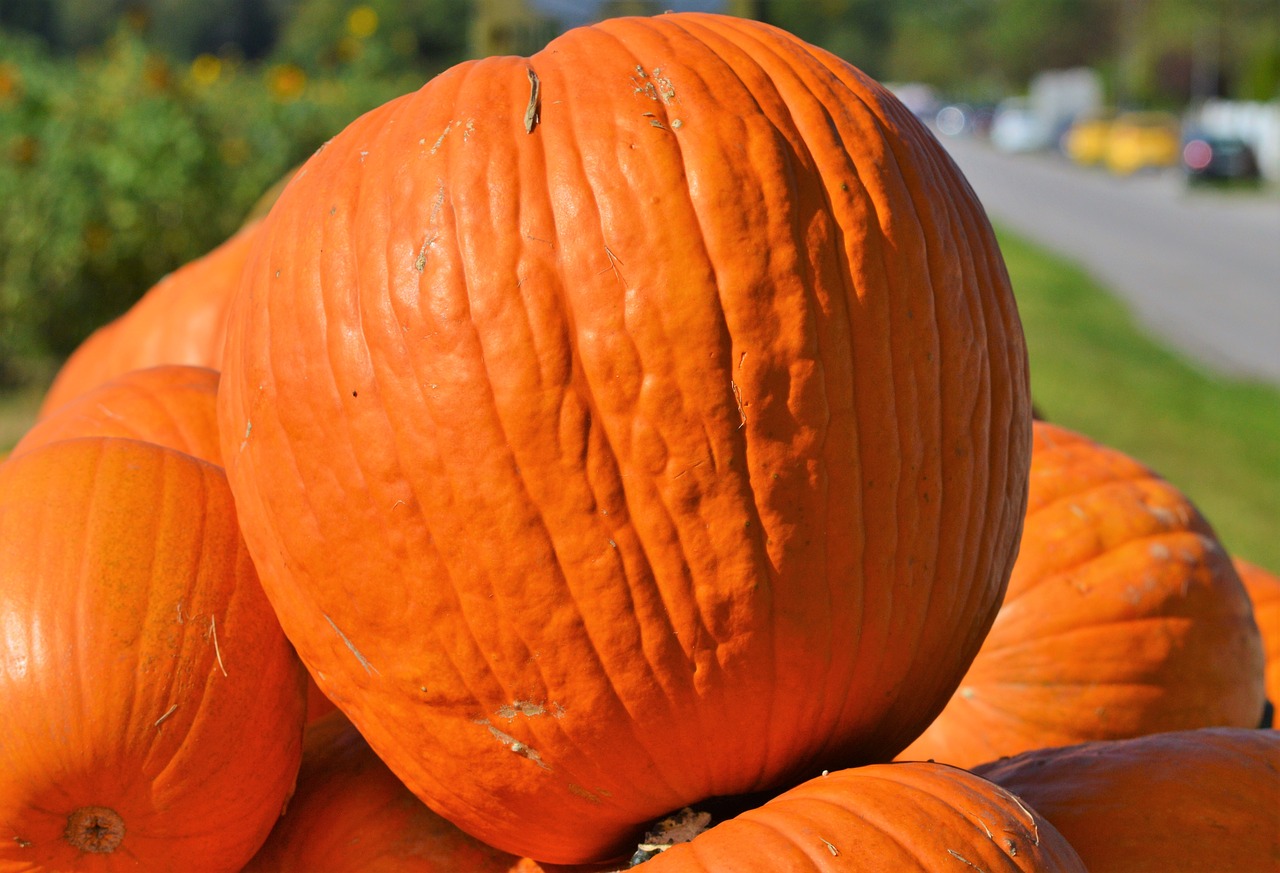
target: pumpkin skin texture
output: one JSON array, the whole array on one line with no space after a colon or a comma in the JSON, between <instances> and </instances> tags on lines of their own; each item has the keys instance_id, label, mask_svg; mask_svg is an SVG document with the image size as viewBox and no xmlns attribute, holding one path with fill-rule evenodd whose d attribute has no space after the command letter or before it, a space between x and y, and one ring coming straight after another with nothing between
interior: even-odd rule
<instances>
[{"instance_id":1,"label":"pumpkin skin texture","mask_svg":"<svg viewBox=\"0 0 1280 873\"><path fill-rule=\"evenodd\" d=\"M220 468L171 449L127 439L85 438L48 444L0 465L0 624L5 634L0 676L0 871L235 871L245 864L264 840L292 790L300 759L304 705L303 670L267 604L239 533L230 492Z\"/></svg>"},{"instance_id":2,"label":"pumpkin skin texture","mask_svg":"<svg viewBox=\"0 0 1280 873\"><path fill-rule=\"evenodd\" d=\"M79 437L96 436L129 438L172 448L221 466L216 410L218 372L207 368L182 365L166 365L127 372L70 400L39 420L14 448L15 456L52 442Z\"/></svg>"},{"instance_id":3,"label":"pumpkin skin texture","mask_svg":"<svg viewBox=\"0 0 1280 873\"><path fill-rule=\"evenodd\" d=\"M1256 727L1264 708L1262 647L1248 598L1229 558L1205 520L1183 494L1135 460L1063 428L1035 422L1029 503L1020 551L1003 606L959 690L935 722L899 758L906 760L934 759L966 767L1035 748L1207 727Z\"/></svg>"},{"instance_id":4,"label":"pumpkin skin texture","mask_svg":"<svg viewBox=\"0 0 1280 873\"><path fill-rule=\"evenodd\" d=\"M1265 689L1267 698L1275 705L1280 705L1280 577L1246 560L1236 558L1232 560L1252 603L1254 616L1260 632L1265 652Z\"/></svg>"},{"instance_id":5,"label":"pumpkin skin texture","mask_svg":"<svg viewBox=\"0 0 1280 873\"><path fill-rule=\"evenodd\" d=\"M674 14L574 29L531 58L490 58L462 65L354 122L301 168L266 218L230 318L218 411L225 459L250 549L286 631L320 684L393 771L435 810L495 847L561 865L609 859L635 843L645 823L709 797L778 790L812 772L889 759L929 723L954 688L994 616L1014 554L1023 512L1031 419L1024 341L1002 260L981 207L945 152L898 101L849 65L766 24L706 14Z\"/></svg>"},{"instance_id":6,"label":"pumpkin skin texture","mask_svg":"<svg viewBox=\"0 0 1280 873\"><path fill-rule=\"evenodd\" d=\"M974 771L1019 795L1051 822L1072 843L1091 873L1166 873L1174 870L1187 873L1271 873L1280 867L1280 733L1238 728L1209 728L1034 751L976 767Z\"/></svg>"},{"instance_id":7,"label":"pumpkin skin texture","mask_svg":"<svg viewBox=\"0 0 1280 873\"><path fill-rule=\"evenodd\" d=\"M341 712L333 712L308 724L296 789L287 809L262 848L243 873L484 873L508 873L520 860L481 843L430 811L391 773Z\"/></svg>"},{"instance_id":8,"label":"pumpkin skin texture","mask_svg":"<svg viewBox=\"0 0 1280 873\"><path fill-rule=\"evenodd\" d=\"M997 785L958 768L932 763L879 764L836 772L811 780L642 863L646 873L832 873L855 870L866 873L979 869L985 871L1085 871L1085 867L1071 845L1039 812Z\"/></svg>"},{"instance_id":9,"label":"pumpkin skin texture","mask_svg":"<svg viewBox=\"0 0 1280 873\"><path fill-rule=\"evenodd\" d=\"M126 313L92 333L63 364L46 394L38 414L42 418L63 403L127 371L165 364L184 364L220 370L229 300L239 283L243 268L260 223L254 220L212 251L167 275L141 297Z\"/></svg>"}]
</instances>

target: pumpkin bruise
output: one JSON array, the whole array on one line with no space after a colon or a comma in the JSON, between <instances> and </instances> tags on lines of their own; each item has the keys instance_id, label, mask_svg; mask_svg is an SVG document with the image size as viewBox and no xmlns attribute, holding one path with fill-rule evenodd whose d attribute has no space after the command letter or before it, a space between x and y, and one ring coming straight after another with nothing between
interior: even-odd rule
<instances>
[{"instance_id":1,"label":"pumpkin bruise","mask_svg":"<svg viewBox=\"0 0 1280 873\"><path fill-rule=\"evenodd\" d=\"M575 29L532 57L471 61L357 120L304 165L266 218L230 318L219 410L224 456L251 552L284 627L319 683L399 777L434 809L504 851L562 864L612 858L653 819L708 797L779 789L816 770L889 759L919 733L946 701L991 623L1013 560L1024 507L1030 420L1025 348L1006 273L984 212L944 151L897 100L850 66L767 25L716 15L674 14ZM536 123L525 132L534 70L538 81Z\"/></svg>"},{"instance_id":2,"label":"pumpkin bruise","mask_svg":"<svg viewBox=\"0 0 1280 873\"><path fill-rule=\"evenodd\" d=\"M41 405L38 415L42 418L67 401L128 371L166 364L180 364L221 369L228 303L238 283L260 222L253 221L210 252L168 274L149 290L123 315L95 331L71 354L56 376Z\"/></svg>"},{"instance_id":3,"label":"pumpkin bruise","mask_svg":"<svg viewBox=\"0 0 1280 873\"><path fill-rule=\"evenodd\" d=\"M220 468L178 452L134 440L85 437L44 446L0 464L0 628L4 641L0 668L0 871L238 871L265 838L289 796L300 758L304 698L302 669L269 607L238 531L230 492Z\"/></svg>"},{"instance_id":4,"label":"pumpkin bruise","mask_svg":"<svg viewBox=\"0 0 1280 873\"><path fill-rule=\"evenodd\" d=\"M854 870L864 873L977 869L990 872L1082 873L1086 868L1070 844L1042 815L999 786L959 769L931 762L874 765L831 773L809 781L643 863L646 873L725 873L766 869L772 873L829 873Z\"/></svg>"},{"instance_id":5,"label":"pumpkin bruise","mask_svg":"<svg viewBox=\"0 0 1280 873\"><path fill-rule=\"evenodd\" d=\"M1073 844L1091 873L1164 873L1174 870L1190 873L1268 873L1280 868L1280 732L1238 728L1208 728L1033 751L975 767L977 773L1019 795L1051 822Z\"/></svg>"},{"instance_id":6,"label":"pumpkin bruise","mask_svg":"<svg viewBox=\"0 0 1280 873\"><path fill-rule=\"evenodd\" d=\"M912 760L935 759L965 767L1035 748L1215 726L1255 727L1264 709L1262 647L1248 599L1230 559L1207 522L1184 495L1137 461L1063 428L1035 422L1029 503L1020 551L1003 606L959 690L933 724L899 757Z\"/></svg>"},{"instance_id":7,"label":"pumpkin bruise","mask_svg":"<svg viewBox=\"0 0 1280 873\"><path fill-rule=\"evenodd\" d=\"M166 365L127 372L67 401L39 420L15 446L13 452L16 457L38 446L65 439L88 436L122 437L154 443L178 450L221 466L216 413L218 372L209 368L179 365Z\"/></svg>"}]
</instances>

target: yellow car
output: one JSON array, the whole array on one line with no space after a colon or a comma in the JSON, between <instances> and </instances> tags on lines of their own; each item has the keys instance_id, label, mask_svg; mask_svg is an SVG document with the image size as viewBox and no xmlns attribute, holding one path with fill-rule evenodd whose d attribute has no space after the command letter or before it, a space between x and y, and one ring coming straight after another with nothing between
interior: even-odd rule
<instances>
[{"instance_id":1,"label":"yellow car","mask_svg":"<svg viewBox=\"0 0 1280 873\"><path fill-rule=\"evenodd\" d=\"M1178 165L1180 154L1180 125L1175 115L1163 112L1132 112L1119 115L1111 125L1107 138L1105 161L1107 168L1117 175L1128 175L1140 170L1172 167Z\"/></svg>"},{"instance_id":2,"label":"yellow car","mask_svg":"<svg viewBox=\"0 0 1280 873\"><path fill-rule=\"evenodd\" d=\"M1074 120L1063 137L1062 148L1065 154L1074 162L1081 165L1092 166L1102 165L1106 156L1109 132L1115 113L1100 111L1083 115Z\"/></svg>"}]
</instances>

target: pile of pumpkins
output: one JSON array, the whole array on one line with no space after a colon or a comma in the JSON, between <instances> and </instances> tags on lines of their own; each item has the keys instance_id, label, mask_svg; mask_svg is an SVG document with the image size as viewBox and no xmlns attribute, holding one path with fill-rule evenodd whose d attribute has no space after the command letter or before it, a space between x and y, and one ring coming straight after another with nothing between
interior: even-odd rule
<instances>
[{"instance_id":1,"label":"pile of pumpkins","mask_svg":"<svg viewBox=\"0 0 1280 873\"><path fill-rule=\"evenodd\" d=\"M759 22L691 13L611 20L569 32L532 57L470 61L356 120L296 171L270 210L213 252L168 276L67 360L32 428L0 470L0 871L603 871L638 866L661 871L1266 871L1280 866L1280 734L1258 726L1280 690L1280 579L1231 558L1185 496L1131 457L1032 416L1026 349L1007 275L981 204L932 136L880 86L837 58Z\"/></svg>"}]
</instances>

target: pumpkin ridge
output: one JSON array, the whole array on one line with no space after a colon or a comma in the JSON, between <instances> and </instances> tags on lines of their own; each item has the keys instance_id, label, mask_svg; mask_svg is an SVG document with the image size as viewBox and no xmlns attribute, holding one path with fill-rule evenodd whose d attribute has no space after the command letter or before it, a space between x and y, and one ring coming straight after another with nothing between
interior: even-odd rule
<instances>
[{"instance_id":1,"label":"pumpkin ridge","mask_svg":"<svg viewBox=\"0 0 1280 873\"><path fill-rule=\"evenodd\" d=\"M771 128L784 138L788 167L807 166L820 167L829 161L812 137L809 116L815 112L827 123L816 125L827 136L833 119L817 93L794 66L808 62L809 58L779 53L773 41L765 42L765 33L757 33L754 28L733 26L724 29L733 31L733 37L710 29L705 30L733 47L741 63L749 64L770 87L784 116L777 119L762 106L760 110L768 115ZM847 345L859 335L849 301L860 297L860 289L853 284L848 260L845 227L840 221L829 191L819 182L812 187L820 194L823 209L833 217L830 228L832 244L829 248L829 258L836 266L831 272L838 278L840 294L833 294L829 303L844 314L842 338ZM847 674L842 677L830 677L828 683L843 681L841 692L821 694L823 702L819 718L824 728L833 723L841 723L850 704L859 697L852 676ZM817 359L823 359L823 322L830 326L836 323L838 314L820 318L813 314L810 319L816 336ZM827 462L835 450L827 448L832 432L829 412L821 441L824 472L837 467ZM794 212L790 224L798 250L805 249L804 230L796 221L804 216ZM855 586L859 614L865 607L865 580L872 578L864 563L861 574L862 585ZM829 616L835 612L834 578L828 573L828 584L826 588L828 608L823 614ZM814 314L822 309L810 282L805 282L806 298ZM828 485L822 509L824 518L830 518L832 488ZM769 62L765 62L744 46L745 41L768 52ZM809 280L815 271L806 260L800 259L798 266ZM853 97L861 102L861 95L839 83L842 87L839 97ZM830 565L830 537L824 540L824 565ZM851 437L855 453L862 444L855 425ZM852 387L852 408L856 408L859 393L855 378ZM845 168L861 181L859 169L851 160ZM725 59L735 77L746 83L737 67ZM809 113L797 111L797 101L810 104ZM779 663L785 659L778 656L775 643L773 659L775 674ZM826 390L827 410L833 408L831 390ZM875 646L875 651L882 660L887 646ZM827 637L834 635L834 626L827 622ZM858 642L860 654L864 643L859 627ZM824 755L821 751L810 756L816 760ZM834 714L830 708L832 700L837 701ZM869 676L880 672L878 668L869 670ZM693 20L688 29L700 27ZM860 455L856 462L861 469L862 461ZM831 93L830 82L823 82ZM862 654L849 661L852 665ZM882 271L888 266L881 260ZM755 91L747 90L754 97Z\"/></svg>"}]
</instances>

